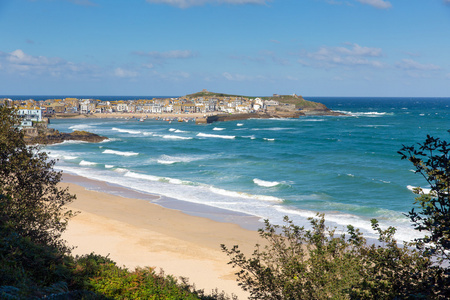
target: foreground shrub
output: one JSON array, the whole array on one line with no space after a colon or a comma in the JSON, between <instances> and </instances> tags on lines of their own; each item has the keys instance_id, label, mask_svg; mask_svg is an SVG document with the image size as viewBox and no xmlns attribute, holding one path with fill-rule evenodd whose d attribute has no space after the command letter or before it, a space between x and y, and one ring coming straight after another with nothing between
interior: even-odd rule
<instances>
[{"instance_id":1,"label":"foreground shrub","mask_svg":"<svg viewBox=\"0 0 450 300\"><path fill-rule=\"evenodd\" d=\"M174 277L170 275L165 275L163 272L157 273L151 268L138 268L134 271L130 271L125 268L118 267L114 261L106 257L92 253L92 254L76 257L76 265L74 271L74 277L73 288L86 290L103 295L109 299L189 299L220 300L237 299L232 296L230 297L223 292L214 291L210 294L206 294L203 290L197 290L194 285L189 284L187 278L181 278L178 280Z\"/></svg>"},{"instance_id":2,"label":"foreground shrub","mask_svg":"<svg viewBox=\"0 0 450 300\"><path fill-rule=\"evenodd\" d=\"M250 292L252 299L392 299L425 298L439 298L440 287L436 286L437 281L445 279L439 269L434 268L428 255L411 248L411 244L398 245L393 236L396 230L391 227L382 231L375 219L371 225L379 235L379 244L368 244L359 231L351 226L347 227L347 234L336 235L335 230L326 226L323 214L317 219L309 218L313 229L309 230L295 225L286 217L284 226L272 225L266 220L264 228L259 230L259 235L267 241L265 246L257 245L252 255L248 257L235 246L229 250L224 244L221 249L230 257L230 264L239 269L237 273L239 284L243 289Z\"/></svg>"}]
</instances>

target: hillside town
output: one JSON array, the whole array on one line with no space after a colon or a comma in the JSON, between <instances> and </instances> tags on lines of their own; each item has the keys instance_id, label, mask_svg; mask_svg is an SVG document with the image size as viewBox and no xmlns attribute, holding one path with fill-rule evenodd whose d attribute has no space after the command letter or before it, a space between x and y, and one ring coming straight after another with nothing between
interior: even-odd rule
<instances>
[{"instance_id":1,"label":"hillside town","mask_svg":"<svg viewBox=\"0 0 450 300\"><path fill-rule=\"evenodd\" d=\"M289 104L283 104L276 100L277 95L274 95L274 99L264 100L258 97L253 98L237 96L233 97L229 96L214 96L191 97L187 96L176 98L161 98L130 100L104 101L97 99L81 99L75 98L53 99L49 99L42 101L36 101L32 99L22 100L0 99L0 105L5 105L18 108L21 116L27 115L32 121L37 117L51 117L58 114L76 114L129 113L162 114L166 113L177 114L201 113L205 114L212 113L249 113L262 112L274 110L281 105L287 110L295 110L295 105Z\"/></svg>"}]
</instances>

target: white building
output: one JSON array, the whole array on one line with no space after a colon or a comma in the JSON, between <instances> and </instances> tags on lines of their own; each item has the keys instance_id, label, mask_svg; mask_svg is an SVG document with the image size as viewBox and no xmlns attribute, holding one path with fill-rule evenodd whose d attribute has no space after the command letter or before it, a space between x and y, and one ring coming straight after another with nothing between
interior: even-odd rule
<instances>
[{"instance_id":1,"label":"white building","mask_svg":"<svg viewBox=\"0 0 450 300\"><path fill-rule=\"evenodd\" d=\"M24 127L31 127L33 124L33 122L42 122L42 110L39 108L34 108L32 109L20 109L16 112L22 120L21 122L21 126Z\"/></svg>"}]
</instances>

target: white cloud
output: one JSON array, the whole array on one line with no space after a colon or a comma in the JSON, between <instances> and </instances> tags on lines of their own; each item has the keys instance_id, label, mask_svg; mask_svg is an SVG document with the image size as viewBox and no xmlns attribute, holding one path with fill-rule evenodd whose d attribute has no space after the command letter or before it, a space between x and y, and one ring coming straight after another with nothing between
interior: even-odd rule
<instances>
[{"instance_id":1,"label":"white cloud","mask_svg":"<svg viewBox=\"0 0 450 300\"><path fill-rule=\"evenodd\" d=\"M226 72L225 72L221 74L224 78L230 81L250 81L256 79L261 80L266 78L263 76L250 76L239 74L233 74Z\"/></svg>"},{"instance_id":2,"label":"white cloud","mask_svg":"<svg viewBox=\"0 0 450 300\"><path fill-rule=\"evenodd\" d=\"M379 0L356 0L359 2L363 4L366 4L372 6L376 8L383 9L387 9L393 6L391 4L389 1Z\"/></svg>"},{"instance_id":3,"label":"white cloud","mask_svg":"<svg viewBox=\"0 0 450 300\"><path fill-rule=\"evenodd\" d=\"M126 70L119 67L114 70L114 75L121 78L132 78L138 76L138 73L134 71Z\"/></svg>"},{"instance_id":4,"label":"white cloud","mask_svg":"<svg viewBox=\"0 0 450 300\"><path fill-rule=\"evenodd\" d=\"M69 2L71 2L77 5L88 6L97 6L97 4L89 0L69 0Z\"/></svg>"},{"instance_id":5,"label":"white cloud","mask_svg":"<svg viewBox=\"0 0 450 300\"><path fill-rule=\"evenodd\" d=\"M188 50L171 50L173 51L162 52L154 51L146 53L141 52L137 52L135 53L142 56L146 56L158 59L182 59L191 58L195 56L196 55L192 52Z\"/></svg>"},{"instance_id":6,"label":"white cloud","mask_svg":"<svg viewBox=\"0 0 450 300\"><path fill-rule=\"evenodd\" d=\"M154 65L150 63L148 64L143 64L142 66L145 68L150 69L154 68Z\"/></svg>"},{"instance_id":7,"label":"white cloud","mask_svg":"<svg viewBox=\"0 0 450 300\"><path fill-rule=\"evenodd\" d=\"M58 57L33 56L26 53L20 48L9 53L0 51L0 63L3 67L4 72L11 74L22 76L41 76L64 77L68 77L76 75L86 75L93 78L99 74L99 69L95 66L82 63L74 63Z\"/></svg>"},{"instance_id":8,"label":"white cloud","mask_svg":"<svg viewBox=\"0 0 450 300\"><path fill-rule=\"evenodd\" d=\"M170 51L162 52L157 51L145 52L134 52L133 54L144 57L147 57L151 59L153 63L148 64L143 66L148 68L149 66L154 67L154 64L159 64L159 65L163 64L169 60L182 59L189 59L197 56L197 54L191 51L187 50L174 50Z\"/></svg>"},{"instance_id":9,"label":"white cloud","mask_svg":"<svg viewBox=\"0 0 450 300\"><path fill-rule=\"evenodd\" d=\"M166 4L177 7L182 8L186 8L194 6L198 6L210 3L215 4L233 4L237 5L248 4L256 4L261 5L268 4L266 3L270 0L145 0L150 3L162 4Z\"/></svg>"},{"instance_id":10,"label":"white cloud","mask_svg":"<svg viewBox=\"0 0 450 300\"><path fill-rule=\"evenodd\" d=\"M438 66L433 64L422 64L411 59L403 59L402 61L396 64L396 66L402 69L408 70L412 70L429 71L439 70L442 69Z\"/></svg>"},{"instance_id":11,"label":"white cloud","mask_svg":"<svg viewBox=\"0 0 450 300\"><path fill-rule=\"evenodd\" d=\"M379 48L363 47L357 44L346 44L350 47L321 47L318 51L311 53L306 53L306 57L320 66L333 67L340 65L352 66L363 65L379 68L384 67L383 63L374 59L382 56L382 50ZM297 61L303 65L311 65L308 61L301 59Z\"/></svg>"}]
</instances>

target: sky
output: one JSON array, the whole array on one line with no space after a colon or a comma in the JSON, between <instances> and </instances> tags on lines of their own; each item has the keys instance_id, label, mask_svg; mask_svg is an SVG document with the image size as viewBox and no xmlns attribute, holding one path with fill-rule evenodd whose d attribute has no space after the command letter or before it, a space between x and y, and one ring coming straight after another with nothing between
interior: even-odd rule
<instances>
[{"instance_id":1,"label":"sky","mask_svg":"<svg viewBox=\"0 0 450 300\"><path fill-rule=\"evenodd\" d=\"M0 95L114 95L181 96L206 89L215 92L256 96L268 96L274 94L296 94L305 96L352 97L450 97L450 0L127 0L0 0Z\"/></svg>"}]
</instances>

